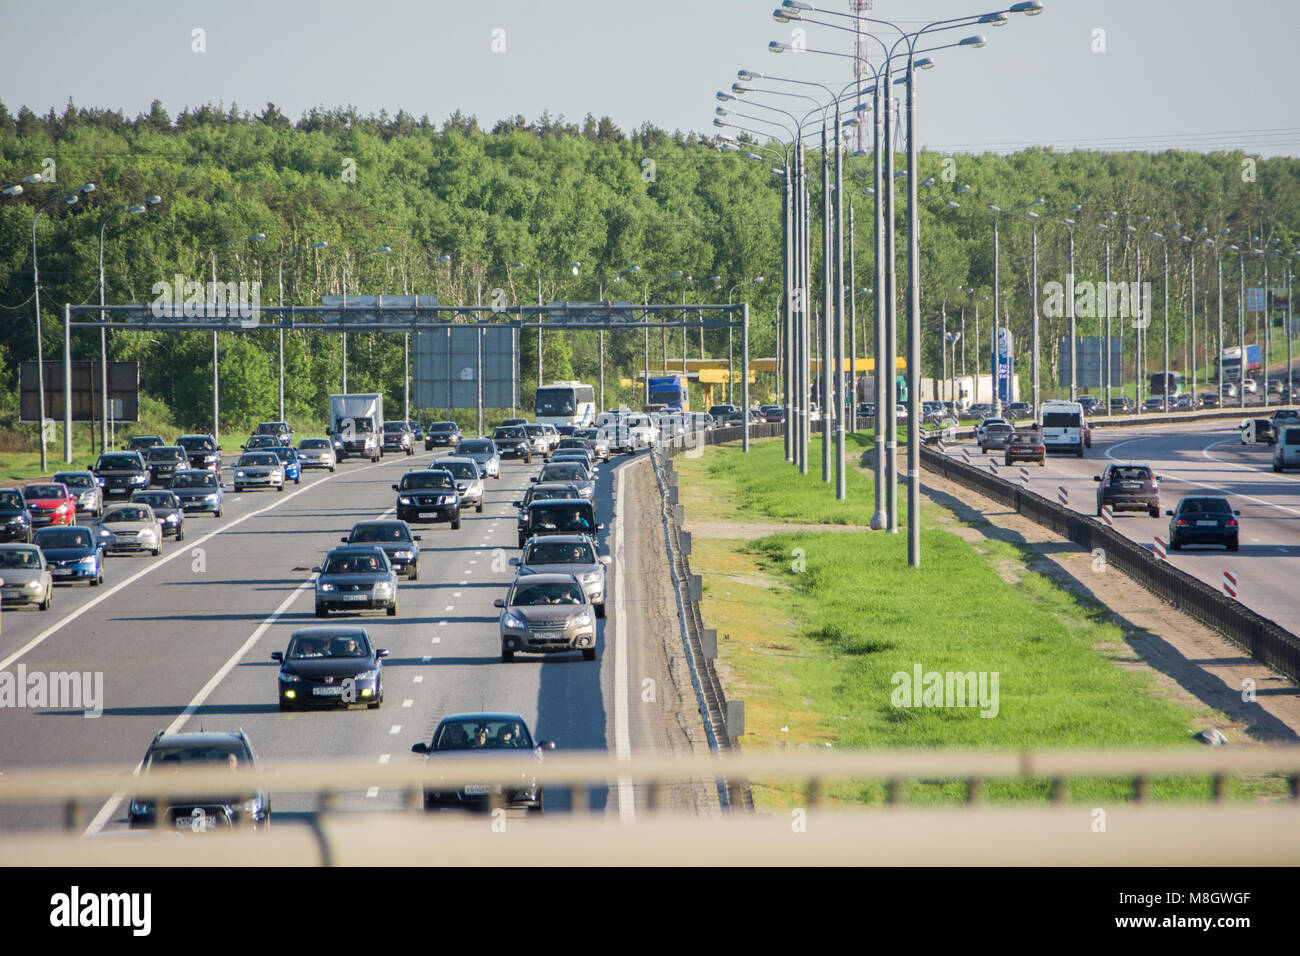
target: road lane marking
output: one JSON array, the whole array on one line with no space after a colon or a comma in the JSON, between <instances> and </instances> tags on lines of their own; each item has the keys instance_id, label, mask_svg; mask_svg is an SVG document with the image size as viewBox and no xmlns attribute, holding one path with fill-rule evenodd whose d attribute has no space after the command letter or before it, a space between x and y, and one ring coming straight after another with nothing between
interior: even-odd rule
<instances>
[{"instance_id":1,"label":"road lane marking","mask_svg":"<svg viewBox=\"0 0 1300 956\"><path fill-rule=\"evenodd\" d=\"M405 708L411 708L414 702L413 699L406 699L402 701L401 707Z\"/></svg>"},{"instance_id":2,"label":"road lane marking","mask_svg":"<svg viewBox=\"0 0 1300 956\"><path fill-rule=\"evenodd\" d=\"M386 753L380 755L378 759L378 764L388 764L392 755Z\"/></svg>"},{"instance_id":3,"label":"road lane marking","mask_svg":"<svg viewBox=\"0 0 1300 956\"><path fill-rule=\"evenodd\" d=\"M367 789L366 796L368 798L374 798L378 796L379 792L379 788L377 786L373 786Z\"/></svg>"},{"instance_id":4,"label":"road lane marking","mask_svg":"<svg viewBox=\"0 0 1300 956\"><path fill-rule=\"evenodd\" d=\"M626 605L623 584L623 509L616 509L614 521L615 547L614 552L615 579L614 584L614 671L614 722L616 759L620 762L629 762L631 758L628 704L628 673L625 610ZM617 783L620 822L631 823L635 821L634 793L630 777L619 777ZM616 494L619 501L623 500L624 469L619 469L616 478Z\"/></svg>"},{"instance_id":5,"label":"road lane marking","mask_svg":"<svg viewBox=\"0 0 1300 956\"><path fill-rule=\"evenodd\" d=\"M401 725L392 725L389 730L390 735L398 735L401 731Z\"/></svg>"},{"instance_id":6,"label":"road lane marking","mask_svg":"<svg viewBox=\"0 0 1300 956\"><path fill-rule=\"evenodd\" d=\"M416 675L412 678L414 683L422 683L424 679L422 675ZM425 661L432 660L428 656L422 659Z\"/></svg>"}]
</instances>

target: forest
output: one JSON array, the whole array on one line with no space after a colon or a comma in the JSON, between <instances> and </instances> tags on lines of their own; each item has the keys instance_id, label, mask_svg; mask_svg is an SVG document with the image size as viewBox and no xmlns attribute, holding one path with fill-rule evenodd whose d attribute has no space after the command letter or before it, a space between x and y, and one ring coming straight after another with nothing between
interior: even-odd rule
<instances>
[{"instance_id":1,"label":"forest","mask_svg":"<svg viewBox=\"0 0 1300 956\"><path fill-rule=\"evenodd\" d=\"M360 116L353 108L315 109L293 122L270 103L260 112L206 105L170 117L157 101L140 116L74 107L42 116L0 105L0 186L40 171L56 178L0 200L0 428L17 426L18 362L35 358L33 231L38 249L44 354L62 355L61 305L98 303L101 242L107 303L149 302L155 283L185 279L260 282L262 305L311 305L346 288L349 294L434 293L443 304L534 304L538 301L750 302L752 355L774 355L781 282L783 145L742 140L740 151L721 151L718 139L646 126L624 133L607 118L513 117L486 129L459 112L440 125L403 113ZM1008 155L920 153L920 206L923 375L940 374L942 322L951 330L965 309L968 349L974 350L973 309L982 307L981 348L988 355L994 276L994 206L999 208L998 282L1022 373L1031 317L1031 243L1036 232L1045 392L1055 389L1057 340L1067 329L1061 310L1043 305L1045 286L1066 283L1072 233L1075 281L1102 282L1108 244L1113 281L1133 281L1139 250L1144 280L1154 284L1152 340L1161 349L1167 299L1173 369L1181 371L1194 283L1198 365L1215 354L1202 318L1217 316L1219 267L1222 263L1225 323L1236 327L1242 246L1247 287L1262 286L1266 261L1273 290L1284 290L1300 240L1300 161L1239 153L1055 151L1042 147ZM179 427L211 428L212 347L209 333L122 333L107 336L110 360L139 362L141 390L166 407ZM275 415L277 399L276 333L256 330L221 336L222 427L238 428ZM295 332L286 336L286 414L317 422L341 379L338 335ZM853 207L859 354L871 355L873 239L870 155L845 158L846 199ZM403 392L402 336L350 336L348 389L383 391L400 409ZM594 333L547 332L543 362L545 379L596 379L599 357ZM639 389L617 387L641 370L643 338L631 332L606 335L607 404L638 402ZM524 409L536 384L536 349L525 332L519 355ZM900 315L906 284L905 188L897 183ZM73 359L99 358L100 335L84 331L73 336ZM715 329L704 337L705 356L726 357L727 332ZM811 152L813 215L821 214L820 157ZM40 205L85 183L96 185L74 205ZM754 399L774 399L775 381L759 377ZM1097 335L1098 319L1079 319L1079 335ZM680 359L680 337L667 336L667 357ZM155 195L162 201L134 214L125 211ZM820 226L813 224L813 257L820 260ZM659 366L660 341L653 338L650 364ZM689 358L699 355L699 339L691 335Z\"/></svg>"}]
</instances>

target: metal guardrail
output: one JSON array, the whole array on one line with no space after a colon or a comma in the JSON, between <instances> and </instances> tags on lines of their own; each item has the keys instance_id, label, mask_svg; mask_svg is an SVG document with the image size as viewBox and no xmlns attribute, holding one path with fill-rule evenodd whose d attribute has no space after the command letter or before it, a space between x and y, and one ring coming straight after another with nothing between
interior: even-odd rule
<instances>
[{"instance_id":1,"label":"metal guardrail","mask_svg":"<svg viewBox=\"0 0 1300 956\"><path fill-rule=\"evenodd\" d=\"M1151 551L1103 524L1099 519L1076 512L1005 479L923 446L921 452L922 466L1008 506L1020 514L1090 551L1102 548L1108 564L1125 573L1149 591L1227 637L1254 657L1295 681L1300 681L1300 637L1186 572L1155 556Z\"/></svg>"}]
</instances>

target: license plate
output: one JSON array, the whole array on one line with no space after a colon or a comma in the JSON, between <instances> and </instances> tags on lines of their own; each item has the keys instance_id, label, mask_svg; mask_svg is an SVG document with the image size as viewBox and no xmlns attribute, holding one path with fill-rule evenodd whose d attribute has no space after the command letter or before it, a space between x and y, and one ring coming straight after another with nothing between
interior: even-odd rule
<instances>
[{"instance_id":1,"label":"license plate","mask_svg":"<svg viewBox=\"0 0 1300 956\"><path fill-rule=\"evenodd\" d=\"M64 568L56 568L51 571L54 576L67 576L73 573L72 569Z\"/></svg>"},{"instance_id":2,"label":"license plate","mask_svg":"<svg viewBox=\"0 0 1300 956\"><path fill-rule=\"evenodd\" d=\"M0 595L4 599L19 599L22 595L22 590L4 590Z\"/></svg>"},{"instance_id":3,"label":"license plate","mask_svg":"<svg viewBox=\"0 0 1300 956\"><path fill-rule=\"evenodd\" d=\"M489 785L479 784L469 784L464 787L464 793L467 795L484 795L489 793L490 789Z\"/></svg>"},{"instance_id":4,"label":"license plate","mask_svg":"<svg viewBox=\"0 0 1300 956\"><path fill-rule=\"evenodd\" d=\"M437 512L420 512L418 516L421 518L433 518L437 517Z\"/></svg>"},{"instance_id":5,"label":"license plate","mask_svg":"<svg viewBox=\"0 0 1300 956\"><path fill-rule=\"evenodd\" d=\"M368 599L368 595L361 593L354 593L352 594L345 594L341 595L342 599L348 601L363 601Z\"/></svg>"},{"instance_id":6,"label":"license plate","mask_svg":"<svg viewBox=\"0 0 1300 956\"><path fill-rule=\"evenodd\" d=\"M1197 526L1217 527L1218 522L1214 520L1199 520L1196 522Z\"/></svg>"},{"instance_id":7,"label":"license plate","mask_svg":"<svg viewBox=\"0 0 1300 956\"><path fill-rule=\"evenodd\" d=\"M562 631L555 630L553 631L540 631L534 632L534 636L539 639L546 640L552 640L562 638Z\"/></svg>"},{"instance_id":8,"label":"license plate","mask_svg":"<svg viewBox=\"0 0 1300 956\"><path fill-rule=\"evenodd\" d=\"M344 689L341 685L337 686L321 686L312 688L314 696L341 696Z\"/></svg>"}]
</instances>

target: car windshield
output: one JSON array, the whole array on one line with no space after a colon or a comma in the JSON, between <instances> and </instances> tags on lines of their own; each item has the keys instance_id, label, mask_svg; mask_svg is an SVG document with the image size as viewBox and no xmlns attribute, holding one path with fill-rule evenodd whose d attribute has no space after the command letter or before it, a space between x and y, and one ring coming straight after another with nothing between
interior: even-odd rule
<instances>
[{"instance_id":1,"label":"car windshield","mask_svg":"<svg viewBox=\"0 0 1300 956\"><path fill-rule=\"evenodd\" d=\"M457 424L450 422L436 422L429 425L427 431L437 433L449 433L454 432L457 428Z\"/></svg>"},{"instance_id":2,"label":"car windshield","mask_svg":"<svg viewBox=\"0 0 1300 956\"><path fill-rule=\"evenodd\" d=\"M92 538L89 531L80 529L43 529L37 532L33 542L42 548L60 549L65 548L88 548L92 546Z\"/></svg>"},{"instance_id":3,"label":"car windshield","mask_svg":"<svg viewBox=\"0 0 1300 956\"><path fill-rule=\"evenodd\" d=\"M534 437L545 433L544 432L540 425L531 424L524 426L524 429L528 435Z\"/></svg>"},{"instance_id":4,"label":"car windshield","mask_svg":"<svg viewBox=\"0 0 1300 956\"><path fill-rule=\"evenodd\" d=\"M31 549L24 549L0 550L0 569L23 569L36 568L40 566L39 550Z\"/></svg>"},{"instance_id":5,"label":"car windshield","mask_svg":"<svg viewBox=\"0 0 1300 956\"><path fill-rule=\"evenodd\" d=\"M299 448L303 450L308 450L329 449L329 442L325 439L306 439L300 442Z\"/></svg>"},{"instance_id":6,"label":"car windshield","mask_svg":"<svg viewBox=\"0 0 1300 956\"><path fill-rule=\"evenodd\" d=\"M258 428L256 434L261 435L278 435L288 431L287 425L283 423L261 423Z\"/></svg>"},{"instance_id":7,"label":"car windshield","mask_svg":"<svg viewBox=\"0 0 1300 956\"><path fill-rule=\"evenodd\" d=\"M145 507L120 507L106 512L102 519L104 523L150 521L150 516Z\"/></svg>"},{"instance_id":8,"label":"car windshield","mask_svg":"<svg viewBox=\"0 0 1300 956\"><path fill-rule=\"evenodd\" d=\"M470 718L462 720L446 720L439 726L431 749L436 752L479 749L533 749L533 741L522 721L515 719Z\"/></svg>"},{"instance_id":9,"label":"car windshield","mask_svg":"<svg viewBox=\"0 0 1300 956\"><path fill-rule=\"evenodd\" d=\"M407 542L411 540L409 531L401 524L384 524L382 525L362 525L354 527L349 542L356 543L389 542L396 541Z\"/></svg>"},{"instance_id":10,"label":"car windshield","mask_svg":"<svg viewBox=\"0 0 1300 956\"><path fill-rule=\"evenodd\" d=\"M140 470L140 462L137 455L128 456L104 456L98 460L95 470L100 471L135 471Z\"/></svg>"},{"instance_id":11,"label":"car windshield","mask_svg":"<svg viewBox=\"0 0 1300 956\"><path fill-rule=\"evenodd\" d=\"M586 603L581 587L571 583L534 583L520 582L515 585L509 602L510 606L579 605Z\"/></svg>"},{"instance_id":12,"label":"car windshield","mask_svg":"<svg viewBox=\"0 0 1300 956\"><path fill-rule=\"evenodd\" d=\"M180 473L173 477L172 488L216 488L218 484L217 475L207 472L199 473Z\"/></svg>"},{"instance_id":13,"label":"car windshield","mask_svg":"<svg viewBox=\"0 0 1300 956\"><path fill-rule=\"evenodd\" d=\"M252 435L249 439L245 446L249 448L269 448L278 445L278 442L274 436L260 435Z\"/></svg>"},{"instance_id":14,"label":"car windshield","mask_svg":"<svg viewBox=\"0 0 1300 956\"><path fill-rule=\"evenodd\" d=\"M408 427L406 423L401 421L390 421L384 423L384 430L388 432L401 432L406 431Z\"/></svg>"},{"instance_id":15,"label":"car windshield","mask_svg":"<svg viewBox=\"0 0 1300 956\"><path fill-rule=\"evenodd\" d=\"M86 474L65 474L61 473L55 475L55 480L62 483L67 487L71 489L84 489L93 488L95 484L93 476Z\"/></svg>"},{"instance_id":16,"label":"car windshield","mask_svg":"<svg viewBox=\"0 0 1300 956\"><path fill-rule=\"evenodd\" d=\"M146 460L152 462L163 462L186 461L186 456L184 450L178 447L155 446L147 451L146 456Z\"/></svg>"},{"instance_id":17,"label":"car windshield","mask_svg":"<svg viewBox=\"0 0 1300 956\"><path fill-rule=\"evenodd\" d=\"M495 430L493 436L494 439L510 440L519 440L524 439L528 436L522 427L502 427Z\"/></svg>"},{"instance_id":18,"label":"car windshield","mask_svg":"<svg viewBox=\"0 0 1300 956\"><path fill-rule=\"evenodd\" d=\"M60 484L44 484L40 485L31 485L24 487L23 492L25 498L29 501L36 499L43 499L64 498L68 497L64 486Z\"/></svg>"},{"instance_id":19,"label":"car windshield","mask_svg":"<svg viewBox=\"0 0 1300 956\"><path fill-rule=\"evenodd\" d=\"M460 450L462 454L492 454L494 451L494 447L488 440L470 440L460 442Z\"/></svg>"},{"instance_id":20,"label":"car windshield","mask_svg":"<svg viewBox=\"0 0 1300 956\"><path fill-rule=\"evenodd\" d=\"M595 429L579 429L574 432L574 437L587 440L595 440L600 437L599 432Z\"/></svg>"},{"instance_id":21,"label":"car windshield","mask_svg":"<svg viewBox=\"0 0 1300 956\"><path fill-rule=\"evenodd\" d=\"M572 531L583 533L594 530L594 525L590 519L588 510L574 505L565 506L557 504L531 508L531 525L535 530Z\"/></svg>"},{"instance_id":22,"label":"car windshield","mask_svg":"<svg viewBox=\"0 0 1300 956\"><path fill-rule=\"evenodd\" d=\"M380 558L375 554L346 554L329 556L322 572L327 575L340 574L358 574L379 573L382 569Z\"/></svg>"},{"instance_id":23,"label":"car windshield","mask_svg":"<svg viewBox=\"0 0 1300 956\"><path fill-rule=\"evenodd\" d=\"M570 485L556 488L535 488L532 493L531 497L531 501L539 501L563 499L571 499L579 496L576 487Z\"/></svg>"},{"instance_id":24,"label":"car windshield","mask_svg":"<svg viewBox=\"0 0 1300 956\"><path fill-rule=\"evenodd\" d=\"M176 502L173 496L166 492L150 492L142 494L138 493L132 496L132 500L142 504L146 504L155 509L162 508L172 508L176 507Z\"/></svg>"},{"instance_id":25,"label":"car windshield","mask_svg":"<svg viewBox=\"0 0 1300 956\"><path fill-rule=\"evenodd\" d=\"M1182 513L1230 514L1232 509L1226 499L1204 498L1188 499L1183 502L1180 509Z\"/></svg>"},{"instance_id":26,"label":"car windshield","mask_svg":"<svg viewBox=\"0 0 1300 956\"><path fill-rule=\"evenodd\" d=\"M282 446L274 449L274 453L279 460L283 461L292 462L297 460L297 454L296 450L288 446Z\"/></svg>"},{"instance_id":27,"label":"car windshield","mask_svg":"<svg viewBox=\"0 0 1300 956\"><path fill-rule=\"evenodd\" d=\"M1145 467L1130 467L1120 466L1112 469L1112 477L1117 480L1135 480L1142 481L1149 480L1151 476L1150 470Z\"/></svg>"},{"instance_id":28,"label":"car windshield","mask_svg":"<svg viewBox=\"0 0 1300 956\"><path fill-rule=\"evenodd\" d=\"M218 744L201 746L189 745L156 748L150 754L145 766L146 771L158 767L170 767L186 763L211 763L236 765L242 763L251 763L251 758L246 749L233 742L229 744Z\"/></svg>"},{"instance_id":29,"label":"car windshield","mask_svg":"<svg viewBox=\"0 0 1300 956\"><path fill-rule=\"evenodd\" d=\"M451 475L446 472L426 472L424 473L409 473L403 476L399 490L436 489L450 489L455 485Z\"/></svg>"},{"instance_id":30,"label":"car windshield","mask_svg":"<svg viewBox=\"0 0 1300 956\"><path fill-rule=\"evenodd\" d=\"M546 466L543 470L539 479L540 481L563 480L583 480L587 477L585 468L579 463L565 463L561 462Z\"/></svg>"},{"instance_id":31,"label":"car windshield","mask_svg":"<svg viewBox=\"0 0 1300 956\"><path fill-rule=\"evenodd\" d=\"M293 636L286 656L290 659L355 658L367 658L370 653L366 639L362 634L324 635L301 634Z\"/></svg>"},{"instance_id":32,"label":"car windshield","mask_svg":"<svg viewBox=\"0 0 1300 956\"><path fill-rule=\"evenodd\" d=\"M444 469L451 473L454 478L468 480L473 480L479 477L477 464L471 461L456 462L454 461L447 461L449 462L439 463L439 467Z\"/></svg>"},{"instance_id":33,"label":"car windshield","mask_svg":"<svg viewBox=\"0 0 1300 956\"><path fill-rule=\"evenodd\" d=\"M595 564L595 557L591 547L587 543L549 542L544 540L533 543L526 553L523 563L527 565L572 564Z\"/></svg>"},{"instance_id":34,"label":"car windshield","mask_svg":"<svg viewBox=\"0 0 1300 956\"><path fill-rule=\"evenodd\" d=\"M279 459L274 454L267 453L263 454L243 455L239 460L238 467L253 466L274 466L279 463Z\"/></svg>"},{"instance_id":35,"label":"car windshield","mask_svg":"<svg viewBox=\"0 0 1300 956\"><path fill-rule=\"evenodd\" d=\"M188 451L193 452L203 451L203 452L215 450L215 445L211 439L203 437L196 438L182 438L178 440L177 444Z\"/></svg>"}]
</instances>

